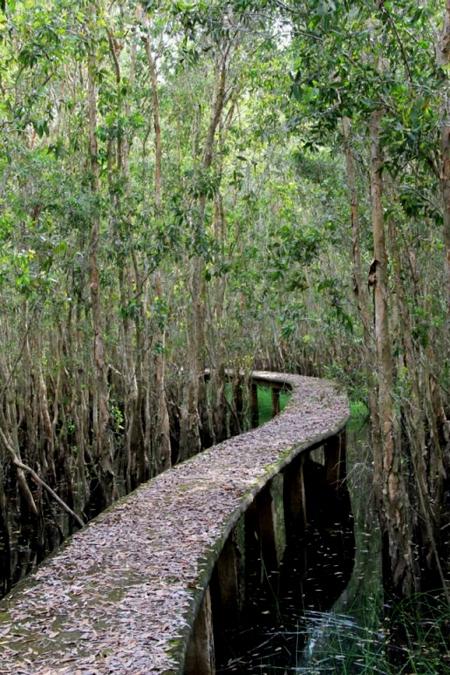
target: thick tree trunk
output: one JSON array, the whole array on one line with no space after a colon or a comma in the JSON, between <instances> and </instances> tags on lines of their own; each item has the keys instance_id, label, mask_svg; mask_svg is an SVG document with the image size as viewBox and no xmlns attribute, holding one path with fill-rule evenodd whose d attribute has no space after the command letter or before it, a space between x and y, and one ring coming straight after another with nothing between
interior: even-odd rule
<instances>
[{"instance_id":1,"label":"thick tree trunk","mask_svg":"<svg viewBox=\"0 0 450 675\"><path fill-rule=\"evenodd\" d=\"M375 465L375 486L381 514L381 527L388 545L384 553L389 558L390 579L386 580L394 592L401 596L410 594L416 587L417 579L412 544L412 529L406 483L402 472L401 449L396 441L396 427L398 423L393 399L394 371L388 311L388 259L386 245L383 203L383 181L382 176L384 160L380 140L380 127L383 113L379 110L372 113L370 125L371 157L370 171L374 254L371 279L374 291L375 319L375 336L378 377L378 407L381 433L382 459L381 465Z\"/></svg>"},{"instance_id":2,"label":"thick tree trunk","mask_svg":"<svg viewBox=\"0 0 450 675\"><path fill-rule=\"evenodd\" d=\"M363 349L368 390L368 401L372 424L372 443L376 476L381 475L382 455L380 427L378 415L378 398L376 377L374 377L373 366L375 356L373 331L369 304L370 300L366 280L363 276L361 254L361 230L359 202L355 165L351 142L351 121L345 117L342 122L348 187L349 191L352 235L352 256L354 293L363 329L364 344Z\"/></svg>"},{"instance_id":3,"label":"thick tree trunk","mask_svg":"<svg viewBox=\"0 0 450 675\"><path fill-rule=\"evenodd\" d=\"M410 482L411 505L418 516L413 522L417 558L420 562L421 577L420 582L421 590L442 586L445 590L444 574L439 553L440 527L443 475L442 449L438 439L427 439L427 409L430 402L422 363L427 360L414 343L413 334L413 325L405 285L405 281L407 265L403 263L398 243L399 233L395 231L394 223L390 219L388 228L393 272L395 281L395 293L392 300L396 303L399 320L398 339L404 349L399 349L400 367L404 369L404 388L409 387L402 408L412 468L409 478ZM435 426L435 421L431 419L431 425ZM413 283L408 283L409 290Z\"/></svg>"}]
</instances>

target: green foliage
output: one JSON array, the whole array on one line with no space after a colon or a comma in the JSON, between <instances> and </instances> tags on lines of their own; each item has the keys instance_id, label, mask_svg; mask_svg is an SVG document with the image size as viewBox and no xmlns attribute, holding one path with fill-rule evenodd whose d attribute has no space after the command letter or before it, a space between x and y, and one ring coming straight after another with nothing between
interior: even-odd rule
<instances>
[{"instance_id":1,"label":"green foliage","mask_svg":"<svg viewBox=\"0 0 450 675\"><path fill-rule=\"evenodd\" d=\"M272 390L268 387L258 386L257 390L258 400L259 422L260 425L272 419L273 415ZM290 395L288 391L282 391L280 394L280 412L284 409L289 401Z\"/></svg>"},{"instance_id":2,"label":"green foliage","mask_svg":"<svg viewBox=\"0 0 450 675\"><path fill-rule=\"evenodd\" d=\"M352 394L352 420L365 417L368 386L376 386L376 365L367 356L366 334L373 340L371 287L367 303L368 327L361 324L360 297L355 296L354 242L344 154L343 119L349 119L358 205L362 288L366 289L372 254L369 121L374 110L383 110L381 141L385 182L384 213L389 260L387 280L395 376L394 395L399 411L407 409L412 396L414 371L405 354L409 348L425 385L448 396L450 373L448 342L439 142L443 101L448 94L446 73L436 65L435 44L442 9L438 2L337 0L146 0L142 3L62 0L0 0L0 284L2 311L0 338L2 373L12 374L0 410L22 412L30 400L37 408L37 377L34 362L43 364L51 417L69 436L92 423L83 417L95 398L94 313L93 251L99 271L98 288L111 429L118 438L145 438L145 452L153 451L153 417L145 430L143 417L152 413L156 364L164 363L171 418L184 408L188 376L205 366L265 366L337 379ZM205 162L206 145L212 128L221 67L225 67L225 101L214 131L211 164ZM149 52L156 66L160 129L155 129L155 97L149 69ZM156 133L161 131L161 204L157 192ZM261 421L271 412L271 393L259 390ZM24 450L42 464L43 446L29 448ZM25 438L25 423L19 418L14 438ZM410 668L425 668L424 661L415 654ZM373 667L378 653L367 649L367 664ZM43 445L47 438L39 426L35 435Z\"/></svg>"}]
</instances>

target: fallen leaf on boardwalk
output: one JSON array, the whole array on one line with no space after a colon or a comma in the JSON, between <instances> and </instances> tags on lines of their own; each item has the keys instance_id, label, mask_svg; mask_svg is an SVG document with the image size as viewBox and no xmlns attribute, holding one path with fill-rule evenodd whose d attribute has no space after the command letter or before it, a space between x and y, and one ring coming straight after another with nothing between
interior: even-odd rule
<instances>
[{"instance_id":1,"label":"fallen leaf on boardwalk","mask_svg":"<svg viewBox=\"0 0 450 675\"><path fill-rule=\"evenodd\" d=\"M9 612L10 622L3 622L1 637L11 631L22 655L2 649L0 675L104 675L115 672L125 675L158 675L172 668L171 645L183 635L184 626L192 624L195 592L202 588L203 571L213 564L217 553L215 545L222 538L250 498L278 471L277 462L288 461L287 450L291 457L325 434L332 435L344 424L348 414L346 398L325 381L297 376L287 376L294 389L289 406L281 415L263 426L207 450L189 462L177 466L145 484L74 536L66 547L46 561L24 585L1 603L0 609ZM23 648L31 639L34 649L23 656Z\"/></svg>"}]
</instances>

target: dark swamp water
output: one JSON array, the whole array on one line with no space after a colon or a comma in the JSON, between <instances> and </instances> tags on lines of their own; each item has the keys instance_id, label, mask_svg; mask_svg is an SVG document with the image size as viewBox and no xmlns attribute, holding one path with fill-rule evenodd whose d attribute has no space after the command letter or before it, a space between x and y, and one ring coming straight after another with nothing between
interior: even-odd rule
<instances>
[{"instance_id":1,"label":"dark swamp water","mask_svg":"<svg viewBox=\"0 0 450 675\"><path fill-rule=\"evenodd\" d=\"M15 509L4 510L0 501L0 598L4 596L13 586L30 573L52 552L57 548L78 528L62 509L43 491L44 507L44 515L39 521L31 514L27 520L21 519L20 495L9 487L12 482L8 473L9 469L0 465L0 480L5 486L10 503L16 505ZM272 417L272 396L270 387L258 386L259 424L263 424ZM231 386L226 384L230 408L228 412L227 423L229 434L238 433L233 428L231 421L231 409L232 395ZM280 397L280 406L283 410L289 399L289 392L282 391ZM82 514L89 520L98 514L99 508L93 508ZM64 499L68 488L62 484L55 487L57 491ZM251 417L249 410L243 422L243 428L249 428L251 424ZM120 498L126 494L125 486L119 483L118 488ZM9 522L4 522L6 512Z\"/></svg>"},{"instance_id":2,"label":"dark swamp water","mask_svg":"<svg viewBox=\"0 0 450 675\"><path fill-rule=\"evenodd\" d=\"M372 673L429 675L450 674L450 659L447 651L450 628L446 618L430 627L425 623L418 643L412 646L413 655L402 649L402 657L394 666L389 655L392 650L389 619L383 618L380 537L372 500L372 476L368 426L356 421L349 425L347 433L347 471L346 488L338 500L325 481L320 450L314 452L305 467L308 525L303 533L290 533L282 563L276 574L264 568L257 542L251 539L246 542L246 554L250 559L247 568L245 608L239 626L219 626L215 639L217 673L284 675L289 674L368 674ZM70 534L70 525L65 514L48 501L45 541L33 539L33 523L10 523L11 541L4 541L0 522L0 597L29 572ZM271 389L258 388L259 422L263 423L272 416ZM407 607L408 620L415 621L416 606ZM281 408L286 404L289 395L281 394Z\"/></svg>"},{"instance_id":3,"label":"dark swamp water","mask_svg":"<svg viewBox=\"0 0 450 675\"><path fill-rule=\"evenodd\" d=\"M326 484L319 450L314 452L305 466L305 482L308 525L301 537L296 533L288 534L286 550L279 571L272 573L264 568L257 545L247 548L246 553L252 560L246 582L247 599L239 627L222 629L216 637L217 673L266 673L270 675L284 673L374 673L387 671L379 667L386 637L378 625L383 603L379 533L371 498L371 475L367 427L352 426L348 431L347 454L347 486L338 499Z\"/></svg>"},{"instance_id":4,"label":"dark swamp water","mask_svg":"<svg viewBox=\"0 0 450 675\"><path fill-rule=\"evenodd\" d=\"M437 601L431 609L427 595L397 606L386 604L382 583L381 540L372 494L372 470L368 425L350 421L347 433L347 478L340 498L336 498L325 481L320 450L313 453L305 466L305 482L308 524L303 533L292 533L287 539L287 545L280 569L275 574L265 569L257 546L247 552L252 558L246 580L246 600L239 626L221 627L215 636L218 673L248 675L327 674L450 675L450 625L448 608Z\"/></svg>"}]
</instances>

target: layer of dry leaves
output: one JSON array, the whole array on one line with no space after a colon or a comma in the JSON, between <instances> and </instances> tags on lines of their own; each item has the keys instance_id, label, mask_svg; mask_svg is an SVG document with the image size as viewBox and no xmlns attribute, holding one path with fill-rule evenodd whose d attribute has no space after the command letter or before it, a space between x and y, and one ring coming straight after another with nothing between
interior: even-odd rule
<instances>
[{"instance_id":1,"label":"layer of dry leaves","mask_svg":"<svg viewBox=\"0 0 450 675\"><path fill-rule=\"evenodd\" d=\"M177 466L147 483L103 514L72 538L65 547L42 564L39 569L0 603L0 674L88 673L153 674L178 671L169 652L187 624L192 625L195 610L194 593L200 582L206 559L212 567L214 544L229 530L264 483L296 454L323 436L331 436L343 427L348 415L347 399L332 383L311 378L270 373L255 373L261 381L288 383L294 392L285 411L262 427L228 440Z\"/></svg>"}]
</instances>

